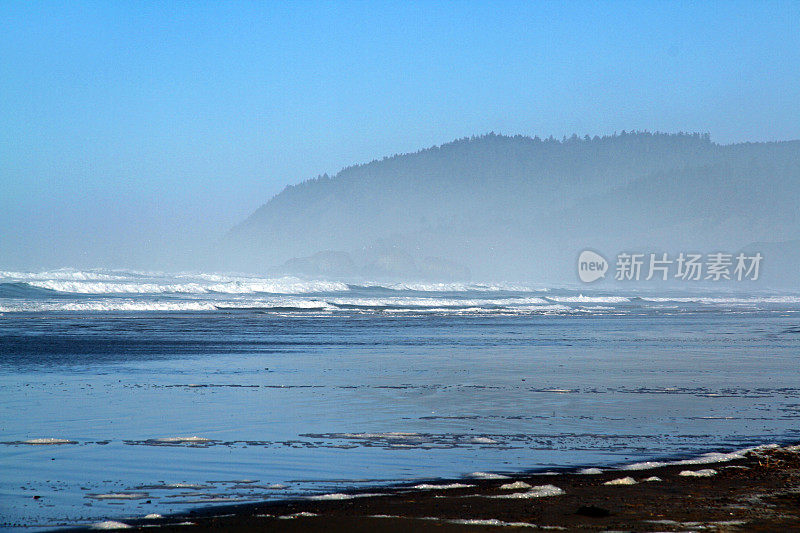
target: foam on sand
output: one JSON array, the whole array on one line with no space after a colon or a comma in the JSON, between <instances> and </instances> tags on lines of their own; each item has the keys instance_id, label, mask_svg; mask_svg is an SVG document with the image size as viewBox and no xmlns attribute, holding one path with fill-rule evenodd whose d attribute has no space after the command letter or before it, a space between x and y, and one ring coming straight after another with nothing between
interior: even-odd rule
<instances>
[{"instance_id":1,"label":"foam on sand","mask_svg":"<svg viewBox=\"0 0 800 533\"><path fill-rule=\"evenodd\" d=\"M516 481L516 482L504 484L499 487L499 489L504 490L527 489L532 487L531 485L525 482L521 481Z\"/></svg>"},{"instance_id":2,"label":"foam on sand","mask_svg":"<svg viewBox=\"0 0 800 533\"><path fill-rule=\"evenodd\" d=\"M308 517L314 517L318 516L318 514L310 512L300 512L292 514L280 516L277 518L282 519L292 519Z\"/></svg>"},{"instance_id":3,"label":"foam on sand","mask_svg":"<svg viewBox=\"0 0 800 533\"><path fill-rule=\"evenodd\" d=\"M345 494L343 493L331 493L329 494L315 495L307 497L309 500L322 501L351 500L349 499L372 497L380 496L383 494L373 493Z\"/></svg>"},{"instance_id":4,"label":"foam on sand","mask_svg":"<svg viewBox=\"0 0 800 533\"><path fill-rule=\"evenodd\" d=\"M691 477L710 477L716 475L717 471L713 469L702 469L694 471L690 470L684 470L679 473L680 476Z\"/></svg>"},{"instance_id":5,"label":"foam on sand","mask_svg":"<svg viewBox=\"0 0 800 533\"><path fill-rule=\"evenodd\" d=\"M456 519L452 519L436 517L418 517L394 515L377 514L367 516L368 518L381 519L392 519L415 520L432 521L458 525L468 525L498 527L529 528L549 530L563 530L567 528L557 526L541 526L526 522L509 522L497 519L468 518Z\"/></svg>"},{"instance_id":6,"label":"foam on sand","mask_svg":"<svg viewBox=\"0 0 800 533\"><path fill-rule=\"evenodd\" d=\"M603 484L605 485L633 485L637 483L635 479L631 477L622 477L624 478L619 478L608 481Z\"/></svg>"},{"instance_id":7,"label":"foam on sand","mask_svg":"<svg viewBox=\"0 0 800 533\"><path fill-rule=\"evenodd\" d=\"M536 525L524 522L508 522L497 519L444 519L441 521L456 525L469 525L495 527L505 527L520 528L520 527L539 528Z\"/></svg>"},{"instance_id":8,"label":"foam on sand","mask_svg":"<svg viewBox=\"0 0 800 533\"><path fill-rule=\"evenodd\" d=\"M129 525L118 521L108 520L109 521L104 521L93 524L90 527L90 529L97 530L107 530L128 529L133 527Z\"/></svg>"},{"instance_id":9,"label":"foam on sand","mask_svg":"<svg viewBox=\"0 0 800 533\"><path fill-rule=\"evenodd\" d=\"M644 470L666 466L679 465L698 465L719 463L731 461L744 458L749 453L757 453L778 448L778 444L768 444L725 453L717 452L710 452L693 458L668 462L654 461L639 462L623 466L621 470Z\"/></svg>"},{"instance_id":10,"label":"foam on sand","mask_svg":"<svg viewBox=\"0 0 800 533\"><path fill-rule=\"evenodd\" d=\"M412 488L420 490L449 490L454 489L469 488L474 487L474 485L458 483L453 483L449 484L443 484L439 485L433 484L421 484L413 486Z\"/></svg>"},{"instance_id":11,"label":"foam on sand","mask_svg":"<svg viewBox=\"0 0 800 533\"><path fill-rule=\"evenodd\" d=\"M528 492L517 493L489 496L491 498L516 499L524 499L546 497L556 496L565 494L564 490L554 485L548 484L549 485L532 486Z\"/></svg>"}]
</instances>

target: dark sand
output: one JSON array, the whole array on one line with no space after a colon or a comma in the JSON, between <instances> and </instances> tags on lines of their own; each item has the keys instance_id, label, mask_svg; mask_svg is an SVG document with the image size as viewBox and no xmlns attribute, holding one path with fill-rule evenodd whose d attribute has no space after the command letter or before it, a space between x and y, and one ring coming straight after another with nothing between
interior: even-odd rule
<instances>
[{"instance_id":1,"label":"dark sand","mask_svg":"<svg viewBox=\"0 0 800 533\"><path fill-rule=\"evenodd\" d=\"M121 520L135 528L158 525L157 531L234 531L395 532L422 531L449 532L514 530L619 531L800 531L800 446L751 451L743 458L721 463L672 465L644 470L609 470L597 475L579 473L520 475L509 479L436 481L436 485L455 483L469 484L473 487L442 490L419 490L400 487L381 492L379 496L323 501L308 499L203 509L185 515L153 520ZM499 486L520 480L532 486L552 485L565 491L561 495L538 497L494 498L490 496L528 493L531 489L502 490ZM710 468L717 473L707 477L681 476L682 471L698 471ZM629 476L638 482L631 485L604 485L608 481ZM642 481L655 475L663 481ZM484 523L470 523L463 520L480 520Z\"/></svg>"}]
</instances>

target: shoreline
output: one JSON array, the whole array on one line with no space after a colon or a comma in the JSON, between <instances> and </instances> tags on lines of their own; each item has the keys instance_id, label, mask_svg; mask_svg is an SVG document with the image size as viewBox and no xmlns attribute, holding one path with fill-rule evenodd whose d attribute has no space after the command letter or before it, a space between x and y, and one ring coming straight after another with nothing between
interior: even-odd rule
<instances>
[{"instance_id":1,"label":"shoreline","mask_svg":"<svg viewBox=\"0 0 800 533\"><path fill-rule=\"evenodd\" d=\"M357 492L316 495L296 499L201 508L184 513L162 517L111 520L66 530L73 531L95 531L99 529L135 529L167 531L387 531L494 531L502 529L532 529L566 531L630 530L641 531L775 531L800 530L800 445L767 445L729 453L711 453L683 460L629 464L613 468L591 468L563 472L523 473L511 475L486 474L469 478L449 479Z\"/></svg>"}]
</instances>

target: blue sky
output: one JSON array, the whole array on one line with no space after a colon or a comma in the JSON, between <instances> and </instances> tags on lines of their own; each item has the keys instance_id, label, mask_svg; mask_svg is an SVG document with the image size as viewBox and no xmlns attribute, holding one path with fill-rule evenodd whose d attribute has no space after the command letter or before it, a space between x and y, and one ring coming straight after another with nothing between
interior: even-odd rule
<instances>
[{"instance_id":1,"label":"blue sky","mask_svg":"<svg viewBox=\"0 0 800 533\"><path fill-rule=\"evenodd\" d=\"M352 164L491 131L537 135L604 134L633 129L709 132L716 142L800 139L800 2L292 2L4 2L0 7L0 269L69 266L157 266L171 251L186 259L289 184Z\"/></svg>"}]
</instances>

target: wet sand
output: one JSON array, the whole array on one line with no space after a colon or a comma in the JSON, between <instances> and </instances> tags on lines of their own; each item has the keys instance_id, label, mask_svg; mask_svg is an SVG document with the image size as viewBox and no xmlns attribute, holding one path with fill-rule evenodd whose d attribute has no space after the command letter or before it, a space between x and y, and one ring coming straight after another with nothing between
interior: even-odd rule
<instances>
[{"instance_id":1,"label":"wet sand","mask_svg":"<svg viewBox=\"0 0 800 533\"><path fill-rule=\"evenodd\" d=\"M309 499L201 509L185 515L97 524L92 527L128 526L149 530L155 526L158 531L282 531L368 532L536 530L595 531L800 531L800 445L753 450L731 461L702 464L676 464L636 470L608 470L597 473L528 474L502 479L439 480L428 485L445 488L400 487L368 494L329 495L327 499Z\"/></svg>"}]
</instances>

